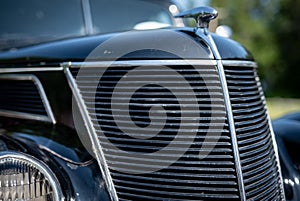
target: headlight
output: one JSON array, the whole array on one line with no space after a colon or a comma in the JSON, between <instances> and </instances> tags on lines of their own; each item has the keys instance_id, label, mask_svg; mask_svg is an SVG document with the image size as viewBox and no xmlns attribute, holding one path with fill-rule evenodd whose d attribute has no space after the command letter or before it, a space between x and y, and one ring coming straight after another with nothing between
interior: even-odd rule
<instances>
[{"instance_id":1,"label":"headlight","mask_svg":"<svg viewBox=\"0 0 300 201\"><path fill-rule=\"evenodd\" d=\"M42 162L31 156L22 153L12 152L2 152L0 155L0 200L8 200L21 201L25 200L36 201L58 201L62 200L62 194L60 186L58 181L52 171Z\"/></svg>"}]
</instances>

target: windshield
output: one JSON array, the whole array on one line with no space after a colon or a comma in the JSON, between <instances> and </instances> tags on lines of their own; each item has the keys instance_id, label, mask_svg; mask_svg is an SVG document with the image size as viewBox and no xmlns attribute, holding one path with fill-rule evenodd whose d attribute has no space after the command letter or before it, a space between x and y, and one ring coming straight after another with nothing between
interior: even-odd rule
<instances>
[{"instance_id":1,"label":"windshield","mask_svg":"<svg viewBox=\"0 0 300 201\"><path fill-rule=\"evenodd\" d=\"M0 10L0 49L4 49L16 47L48 41L62 38L79 36L85 34L83 15L81 7L81 0L25 0L2 0Z\"/></svg>"},{"instance_id":2,"label":"windshield","mask_svg":"<svg viewBox=\"0 0 300 201\"><path fill-rule=\"evenodd\" d=\"M156 24L155 25L159 26L156 28L172 25L172 17L169 11L168 12L169 7L162 2L158 2L154 0L150 1L138 0L90 0L91 11L93 23L93 28L95 33L111 32L116 31L124 31L134 29L138 29L142 26L144 29L153 28L149 26Z\"/></svg>"},{"instance_id":3,"label":"windshield","mask_svg":"<svg viewBox=\"0 0 300 201\"><path fill-rule=\"evenodd\" d=\"M66 38L82 36L90 34L95 34L136 29L158 28L168 26L173 24L172 17L169 11L169 4L163 1L147 0L57 0L2 0L0 10L0 50L10 49L50 41ZM88 27L85 20L87 16L91 19L92 26L92 31L87 31L86 27ZM83 4L89 4L90 12L83 13Z\"/></svg>"}]
</instances>

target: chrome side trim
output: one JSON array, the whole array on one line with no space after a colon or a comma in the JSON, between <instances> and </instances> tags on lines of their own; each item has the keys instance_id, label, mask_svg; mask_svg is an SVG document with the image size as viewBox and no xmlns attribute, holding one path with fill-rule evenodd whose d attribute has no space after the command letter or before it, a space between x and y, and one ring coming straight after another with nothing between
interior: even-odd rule
<instances>
[{"instance_id":1,"label":"chrome side trim","mask_svg":"<svg viewBox=\"0 0 300 201\"><path fill-rule=\"evenodd\" d=\"M22 153L9 151L5 151L5 152L0 153L0 160L7 159L7 161L11 160L12 159L18 160L32 165L32 166L36 168L43 173L49 182L54 194L54 197L58 200L56 201L61 201L65 200L62 192L60 184L58 180L55 175L49 167L41 161L40 161L32 156Z\"/></svg>"},{"instance_id":2,"label":"chrome side trim","mask_svg":"<svg viewBox=\"0 0 300 201\"><path fill-rule=\"evenodd\" d=\"M212 49L212 51L217 61L217 68L223 90L225 106L227 112L227 116L228 120L230 133L232 142L234 157L237 176L240 195L242 201L246 201L246 195L243 176L242 173L241 163L238 146L237 141L236 131L234 122L233 113L231 105L231 100L230 100L228 88L222 60L216 45L211 35L209 33L207 36L209 42Z\"/></svg>"},{"instance_id":3,"label":"chrome side trim","mask_svg":"<svg viewBox=\"0 0 300 201\"><path fill-rule=\"evenodd\" d=\"M258 66L256 65L258 64L252 61L243 61L227 60L222 60L222 62L223 66L227 66L242 67L252 67L257 68Z\"/></svg>"},{"instance_id":4,"label":"chrome side trim","mask_svg":"<svg viewBox=\"0 0 300 201\"><path fill-rule=\"evenodd\" d=\"M50 122L54 124L57 124L47 97L45 93L44 89L41 83L37 77L33 75L27 75L21 74L23 75L13 74L8 74L6 75L0 75L0 79L3 80L28 80L33 82L37 88L41 99L44 105L45 111L46 109L47 116L38 115L34 114L30 114L21 112L2 110L0 110L0 115L9 117L26 119L43 121Z\"/></svg>"},{"instance_id":5,"label":"chrome side trim","mask_svg":"<svg viewBox=\"0 0 300 201\"><path fill-rule=\"evenodd\" d=\"M33 72L50 71L63 71L63 68L61 67L44 67L46 68L40 67L27 67L29 68L25 67L21 67L23 68L0 68L0 74L3 73L10 73L27 72Z\"/></svg>"},{"instance_id":6,"label":"chrome side trim","mask_svg":"<svg viewBox=\"0 0 300 201\"><path fill-rule=\"evenodd\" d=\"M218 63L214 60L201 60L193 59L181 60L175 59L177 60L136 60L116 61L104 61L90 62L86 62L84 63L84 67L92 67L90 68L97 67L108 67L106 66L115 67L128 67L138 65L156 66L163 65L187 65L187 63L193 65L207 65L212 66L210 65L215 65ZM83 67L82 62L67 62L69 63L64 63L64 66L69 66L67 67L74 68Z\"/></svg>"},{"instance_id":7,"label":"chrome side trim","mask_svg":"<svg viewBox=\"0 0 300 201\"><path fill-rule=\"evenodd\" d=\"M92 148L94 152L99 166L106 184L110 197L112 201L117 201L119 200L112 180L110 172L108 168L102 148L98 138L95 134L96 132L92 124L92 120L91 120L86 107L83 100L76 82L73 77L69 69L69 64L71 63L66 63L64 66L64 71L73 94L74 99L75 98L76 102L81 114L87 131L90 139L91 139Z\"/></svg>"},{"instance_id":8,"label":"chrome side trim","mask_svg":"<svg viewBox=\"0 0 300 201\"><path fill-rule=\"evenodd\" d=\"M83 0L81 1L82 5L82 8L84 20L86 33L89 35L93 34L93 26L91 14L90 4L89 0Z\"/></svg>"},{"instance_id":9,"label":"chrome side trim","mask_svg":"<svg viewBox=\"0 0 300 201\"><path fill-rule=\"evenodd\" d=\"M274 130L273 132L273 127L272 125L270 116L268 110L266 110L267 112L269 127L271 134L271 136L273 143L274 150L277 164L278 172L280 176L280 187L282 191L281 195L282 195L283 200L286 200L285 196L284 187L283 178L281 168L279 157L279 155L277 143L275 137ZM266 102L266 100L264 96L263 97L265 102ZM266 109L267 107L267 105L265 104Z\"/></svg>"},{"instance_id":10,"label":"chrome side trim","mask_svg":"<svg viewBox=\"0 0 300 201\"><path fill-rule=\"evenodd\" d=\"M0 116L3 116L13 118L24 119L33 120L49 122L49 118L45 116L39 115L31 114L20 112L4 110L1 109L0 112Z\"/></svg>"},{"instance_id":11,"label":"chrome side trim","mask_svg":"<svg viewBox=\"0 0 300 201\"><path fill-rule=\"evenodd\" d=\"M40 81L36 76L32 75L33 76L30 76L33 82L34 82L38 89L43 102L47 113L50 119L53 124L56 124L56 120L55 119L51 108L47 97L42 85Z\"/></svg>"}]
</instances>

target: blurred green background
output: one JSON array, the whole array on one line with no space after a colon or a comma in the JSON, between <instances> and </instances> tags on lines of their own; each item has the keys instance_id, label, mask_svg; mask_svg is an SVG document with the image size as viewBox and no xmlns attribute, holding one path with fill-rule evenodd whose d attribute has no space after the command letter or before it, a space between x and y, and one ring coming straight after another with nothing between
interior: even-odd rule
<instances>
[{"instance_id":1,"label":"blurred green background","mask_svg":"<svg viewBox=\"0 0 300 201\"><path fill-rule=\"evenodd\" d=\"M259 66L259 73L267 99L268 108L272 118L278 117L289 112L300 111L300 27L300 0L225 0L210 0L203 1L199 0L195 0L185 4L185 6L190 7L200 6L206 4L216 8L219 12L219 16L217 22L218 25L227 25L232 28L233 33L232 38L245 46L253 55Z\"/></svg>"}]
</instances>

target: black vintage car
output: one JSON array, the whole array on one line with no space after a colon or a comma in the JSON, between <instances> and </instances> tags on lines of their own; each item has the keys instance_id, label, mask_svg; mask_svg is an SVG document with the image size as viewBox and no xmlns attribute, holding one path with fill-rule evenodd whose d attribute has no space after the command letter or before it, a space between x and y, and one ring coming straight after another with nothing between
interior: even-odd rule
<instances>
[{"instance_id":1,"label":"black vintage car","mask_svg":"<svg viewBox=\"0 0 300 201\"><path fill-rule=\"evenodd\" d=\"M285 200L284 189L276 143L266 108L264 95L257 74L257 66L249 52L237 42L213 34L208 31L209 22L217 16L217 12L209 7L201 7L181 13L178 18L194 17L198 22L196 28L172 28L138 31L128 31L135 27L160 26L175 24L168 9L176 11L175 5L168 1L125 1L118 1L112 4L105 0L101 7L95 0L49 1L32 1L32 5L24 1L5 1L1 7L0 98L0 200L102 200L138 200ZM127 8L147 3L145 11L137 10L145 19L124 23L137 13ZM102 17L106 13L111 15L109 19ZM56 2L67 6L54 6ZM44 28L35 30L37 24Z\"/></svg>"}]
</instances>

